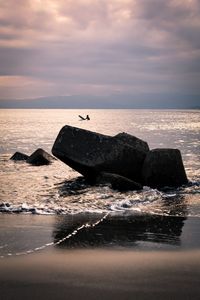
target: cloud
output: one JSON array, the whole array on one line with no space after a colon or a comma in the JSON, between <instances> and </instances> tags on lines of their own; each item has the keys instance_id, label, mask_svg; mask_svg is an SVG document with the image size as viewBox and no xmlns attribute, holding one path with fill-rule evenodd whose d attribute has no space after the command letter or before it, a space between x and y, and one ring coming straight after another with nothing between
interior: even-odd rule
<instances>
[{"instance_id":1,"label":"cloud","mask_svg":"<svg viewBox=\"0 0 200 300\"><path fill-rule=\"evenodd\" d=\"M184 46L196 47L196 45L199 50L199 40L200 18L199 20L200 12L200 2L197 0L171 0L167 1L151 0L142 0L138 9L138 17L145 21L148 25L151 30L157 30L160 32L165 32L171 40L183 47Z\"/></svg>"},{"instance_id":2,"label":"cloud","mask_svg":"<svg viewBox=\"0 0 200 300\"><path fill-rule=\"evenodd\" d=\"M117 92L134 94L139 93L158 93L162 96L170 91L181 94L190 92L200 94L199 82L200 74L200 41L199 37L200 27L200 4L198 0L108 0L62 0L58 1L52 0L9 0L5 1L0 0L0 55L1 59L0 66L1 89L0 98L9 98L13 95L17 98L56 95L90 94L109 95ZM20 83L24 80L24 85Z\"/></svg>"}]
</instances>

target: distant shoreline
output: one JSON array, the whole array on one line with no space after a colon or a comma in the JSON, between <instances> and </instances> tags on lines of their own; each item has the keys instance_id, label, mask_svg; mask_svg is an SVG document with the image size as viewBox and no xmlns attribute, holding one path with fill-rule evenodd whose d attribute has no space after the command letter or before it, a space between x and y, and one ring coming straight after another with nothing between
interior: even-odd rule
<instances>
[{"instance_id":1,"label":"distant shoreline","mask_svg":"<svg viewBox=\"0 0 200 300\"><path fill-rule=\"evenodd\" d=\"M127 94L117 95L113 94L109 95L81 95L55 96L57 95L49 96L18 98L0 98L0 108L19 108L24 109L28 108L33 109L200 109L200 103L199 105L200 96L191 94L184 95L176 94L171 94L143 94L131 95Z\"/></svg>"},{"instance_id":2,"label":"distant shoreline","mask_svg":"<svg viewBox=\"0 0 200 300\"><path fill-rule=\"evenodd\" d=\"M30 110L52 110L73 110L175 110L193 110L197 111L200 110L200 107L182 108L176 107L178 108L119 108L113 107L114 108L109 107L107 108L102 108L80 107L75 108L73 107L1 107L0 105L0 110L6 110L19 109Z\"/></svg>"}]
</instances>

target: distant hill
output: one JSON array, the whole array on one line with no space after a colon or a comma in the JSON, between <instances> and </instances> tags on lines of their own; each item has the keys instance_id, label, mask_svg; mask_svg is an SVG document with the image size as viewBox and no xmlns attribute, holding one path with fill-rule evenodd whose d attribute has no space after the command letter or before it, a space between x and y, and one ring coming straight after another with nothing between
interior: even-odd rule
<instances>
[{"instance_id":1,"label":"distant hill","mask_svg":"<svg viewBox=\"0 0 200 300\"><path fill-rule=\"evenodd\" d=\"M43 108L72 109L78 108L82 109L86 108L97 109L127 109L131 108L136 109L200 109L200 96L196 95L166 95L162 96L157 94L151 95L144 94L135 96L127 95L121 95L99 96L90 96L92 95L84 96L79 95L67 96L61 96L45 97L30 99L14 99L0 100L0 108Z\"/></svg>"}]
</instances>

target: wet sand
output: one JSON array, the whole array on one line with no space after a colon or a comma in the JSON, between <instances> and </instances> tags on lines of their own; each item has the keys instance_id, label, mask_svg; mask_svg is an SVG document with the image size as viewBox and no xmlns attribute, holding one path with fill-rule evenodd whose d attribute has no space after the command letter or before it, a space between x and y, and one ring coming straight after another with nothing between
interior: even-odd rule
<instances>
[{"instance_id":1,"label":"wet sand","mask_svg":"<svg viewBox=\"0 0 200 300\"><path fill-rule=\"evenodd\" d=\"M27 299L90 299L171 299L200 299L200 261L199 218L192 218L154 215L126 215L110 216L99 223L99 215L86 214L67 216L8 215L3 213L0 217L0 300ZM97 224L93 227L81 227L83 229L76 231L84 224Z\"/></svg>"},{"instance_id":2,"label":"wet sand","mask_svg":"<svg viewBox=\"0 0 200 300\"><path fill-rule=\"evenodd\" d=\"M199 299L200 295L200 286L199 282L200 274L200 251L186 251L182 252L174 251L169 252L161 251L152 251L144 252L120 250L96 250L72 250L52 252L46 251L21 257L13 257L0 260L0 291L2 300L17 299L91 299L181 299Z\"/></svg>"}]
</instances>

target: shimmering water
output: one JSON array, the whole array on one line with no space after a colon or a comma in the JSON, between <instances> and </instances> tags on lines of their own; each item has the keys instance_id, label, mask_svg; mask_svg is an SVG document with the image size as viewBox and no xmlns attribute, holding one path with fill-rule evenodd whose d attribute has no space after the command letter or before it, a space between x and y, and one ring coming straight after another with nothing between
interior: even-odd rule
<instances>
[{"instance_id":1,"label":"shimmering water","mask_svg":"<svg viewBox=\"0 0 200 300\"><path fill-rule=\"evenodd\" d=\"M199 157L200 149L200 111L194 110L86 110L0 110L0 132L1 136L0 161L0 181L1 185L0 206L0 212L15 212L43 214L72 214L80 212L90 212L101 213L126 211L161 215L180 216L193 216L200 217L200 161ZM190 183L186 186L176 189L160 191L146 187L140 192L130 192L122 193L114 191L107 186L92 187L86 186L82 180L77 180L79 174L58 160L48 166L33 167L23 162L14 162L9 159L16 150L29 154L39 147L49 152L60 129L66 124L110 135L114 135L120 132L127 132L147 141L151 149L154 148L165 147L180 148L186 170ZM91 121L79 121L78 114L84 115L89 114Z\"/></svg>"}]
</instances>

